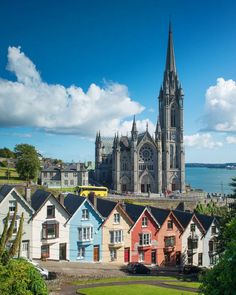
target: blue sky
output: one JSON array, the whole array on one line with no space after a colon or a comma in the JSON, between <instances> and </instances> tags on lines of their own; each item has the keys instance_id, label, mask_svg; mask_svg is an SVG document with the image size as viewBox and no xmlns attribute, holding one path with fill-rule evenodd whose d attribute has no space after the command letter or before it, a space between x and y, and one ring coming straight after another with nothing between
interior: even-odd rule
<instances>
[{"instance_id":1,"label":"blue sky","mask_svg":"<svg viewBox=\"0 0 236 295\"><path fill-rule=\"evenodd\" d=\"M94 137L97 129L101 130L103 135L109 136L118 130L123 133L127 133L135 113L140 131L144 128L148 119L151 132L156 122L157 114L157 98L162 81L165 63L169 21L170 17L172 21L177 70L185 93L185 126L186 162L235 162L236 134L236 73L236 26L235 21L236 1L179 1L129 0L111 1L105 0L45 1L9 1L0 1L0 141L0 145L12 148L18 143L31 143L46 156L60 158L66 161L90 160L94 158Z\"/></svg>"}]
</instances>

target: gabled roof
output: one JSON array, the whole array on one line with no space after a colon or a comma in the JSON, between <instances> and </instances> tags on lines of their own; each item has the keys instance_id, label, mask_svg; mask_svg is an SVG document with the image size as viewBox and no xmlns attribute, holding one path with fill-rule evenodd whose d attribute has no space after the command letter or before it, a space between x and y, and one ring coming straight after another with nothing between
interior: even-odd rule
<instances>
[{"instance_id":1,"label":"gabled roof","mask_svg":"<svg viewBox=\"0 0 236 295\"><path fill-rule=\"evenodd\" d=\"M50 192L39 189L40 190L36 190L34 194L32 196L31 201L31 205L36 212L43 204L46 200L51 194Z\"/></svg>"},{"instance_id":2,"label":"gabled roof","mask_svg":"<svg viewBox=\"0 0 236 295\"><path fill-rule=\"evenodd\" d=\"M11 191L14 187L15 186L8 185L7 184L3 185L0 189L0 204L1 202Z\"/></svg>"},{"instance_id":3,"label":"gabled roof","mask_svg":"<svg viewBox=\"0 0 236 295\"><path fill-rule=\"evenodd\" d=\"M149 210L161 227L162 225L171 211L167 209L163 209L154 207L148 207Z\"/></svg>"},{"instance_id":4,"label":"gabled roof","mask_svg":"<svg viewBox=\"0 0 236 295\"><path fill-rule=\"evenodd\" d=\"M212 223L215 218L214 216L210 216L196 213L195 214L197 218L198 219L205 230L207 232L209 229Z\"/></svg>"},{"instance_id":5,"label":"gabled roof","mask_svg":"<svg viewBox=\"0 0 236 295\"><path fill-rule=\"evenodd\" d=\"M189 223L193 216L193 213L183 211L179 210L172 210L172 211L184 229L188 226Z\"/></svg>"},{"instance_id":6,"label":"gabled roof","mask_svg":"<svg viewBox=\"0 0 236 295\"><path fill-rule=\"evenodd\" d=\"M64 201L64 205L67 211L68 211L72 216L75 212L82 204L86 199L86 197L84 197L72 194L68 194L65 198Z\"/></svg>"},{"instance_id":7,"label":"gabled roof","mask_svg":"<svg viewBox=\"0 0 236 295\"><path fill-rule=\"evenodd\" d=\"M125 210L130 217L133 221L135 223L138 219L144 210L145 208L145 206L132 204L128 203L125 203Z\"/></svg>"},{"instance_id":8,"label":"gabled roof","mask_svg":"<svg viewBox=\"0 0 236 295\"><path fill-rule=\"evenodd\" d=\"M97 198L97 203L96 210L105 218L107 218L113 210L117 204L117 202L112 201L99 198ZM93 204L92 200L89 196L89 201Z\"/></svg>"}]
</instances>

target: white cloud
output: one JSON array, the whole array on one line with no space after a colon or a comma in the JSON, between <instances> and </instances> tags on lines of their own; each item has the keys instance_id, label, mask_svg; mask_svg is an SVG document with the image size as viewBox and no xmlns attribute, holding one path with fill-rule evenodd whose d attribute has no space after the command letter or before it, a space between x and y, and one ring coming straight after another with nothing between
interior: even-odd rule
<instances>
[{"instance_id":1,"label":"white cloud","mask_svg":"<svg viewBox=\"0 0 236 295\"><path fill-rule=\"evenodd\" d=\"M196 133L196 134L184 136L185 146L188 147L192 147L200 149L211 149L219 147L220 147L224 144L222 142L214 140L214 139L210 133Z\"/></svg>"},{"instance_id":2,"label":"white cloud","mask_svg":"<svg viewBox=\"0 0 236 295\"><path fill-rule=\"evenodd\" d=\"M206 99L205 106L206 112L204 117L204 121L206 125L206 129L214 131L229 132L236 131L236 82L232 80L225 80L222 78L217 78L217 84L208 88L206 92Z\"/></svg>"},{"instance_id":3,"label":"white cloud","mask_svg":"<svg viewBox=\"0 0 236 295\"><path fill-rule=\"evenodd\" d=\"M137 129L139 133L144 132L147 127L149 132L152 136L154 134L155 130L155 126L149 119L145 119L143 120L136 120L136 123ZM129 120L131 121L125 121L122 123L119 131L121 135L126 135L128 133L129 136L132 128L133 121Z\"/></svg>"},{"instance_id":4,"label":"white cloud","mask_svg":"<svg viewBox=\"0 0 236 295\"><path fill-rule=\"evenodd\" d=\"M229 144L236 144L236 136L227 136L226 138L226 142Z\"/></svg>"},{"instance_id":5,"label":"white cloud","mask_svg":"<svg viewBox=\"0 0 236 295\"><path fill-rule=\"evenodd\" d=\"M114 135L114 131L123 130L128 123L125 119L143 111L144 107L137 102L133 101L129 96L127 86L116 83L107 83L102 88L92 83L86 93L81 87L73 85L67 88L60 84L51 85L43 82L38 71L32 62L19 48L13 47L8 47L8 62L7 69L15 74L17 79L16 82L0 79L0 107L1 111L0 122L0 127L25 126L30 126L40 128L50 133L73 134L77 134L81 136L94 136L97 130L101 130L104 135Z\"/></svg>"}]
</instances>

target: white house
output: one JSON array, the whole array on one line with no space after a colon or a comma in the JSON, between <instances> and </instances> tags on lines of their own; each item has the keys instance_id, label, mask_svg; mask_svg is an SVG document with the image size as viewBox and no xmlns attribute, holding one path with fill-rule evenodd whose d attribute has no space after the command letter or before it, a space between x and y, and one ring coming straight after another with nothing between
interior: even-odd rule
<instances>
[{"instance_id":1,"label":"white house","mask_svg":"<svg viewBox=\"0 0 236 295\"><path fill-rule=\"evenodd\" d=\"M219 227L219 223L216 217L199 214L196 214L196 216L201 223L204 228L205 232L204 236L203 237L203 263L202 265L206 267L210 267L214 265L218 262L218 256L217 251L218 241Z\"/></svg>"},{"instance_id":2,"label":"white house","mask_svg":"<svg viewBox=\"0 0 236 295\"><path fill-rule=\"evenodd\" d=\"M69 259L68 258L69 244L69 233L68 228L65 224L68 218L69 218L69 214L64 207L62 203L49 192L38 190L32 195L31 204L35 211L35 213L32 218L32 236L33 250L32 257L35 259L65 260ZM61 200L64 197L60 196Z\"/></svg>"},{"instance_id":3,"label":"white house","mask_svg":"<svg viewBox=\"0 0 236 295\"><path fill-rule=\"evenodd\" d=\"M10 223L16 208L16 203L18 206L16 220L12 238L9 242L8 248L10 245L15 238L19 225L20 218L22 213L24 213L24 219L23 232L21 250L21 256L23 257L32 258L32 228L31 217L34 213L34 210L24 197L21 196L13 186L3 185L0 189L0 210L1 214L0 223L0 235L2 234L4 226L4 222L8 212L10 211L10 219L9 223Z\"/></svg>"}]
</instances>

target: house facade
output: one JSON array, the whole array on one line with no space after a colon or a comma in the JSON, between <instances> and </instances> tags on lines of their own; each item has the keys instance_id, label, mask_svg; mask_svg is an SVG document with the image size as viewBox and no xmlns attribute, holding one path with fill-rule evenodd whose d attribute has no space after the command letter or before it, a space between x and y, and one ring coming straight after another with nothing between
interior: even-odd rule
<instances>
[{"instance_id":1,"label":"house facade","mask_svg":"<svg viewBox=\"0 0 236 295\"><path fill-rule=\"evenodd\" d=\"M76 195L68 194L64 201L65 208L70 212L71 216L67 222L66 225L69 230L69 245L70 245L68 258L70 261L87 262L97 262L102 261L103 256L102 247L102 231L101 227L103 219L99 212L96 210L94 208L87 198Z\"/></svg>"},{"instance_id":2,"label":"house facade","mask_svg":"<svg viewBox=\"0 0 236 295\"><path fill-rule=\"evenodd\" d=\"M35 213L32 218L32 225L33 229L32 234L32 244L33 242L32 258L37 259L60 260L68 260L69 242L69 233L68 228L65 224L69 217L69 213L65 209L61 203L49 192L41 190L37 190L33 195L31 201L32 206L35 211Z\"/></svg>"}]
</instances>

